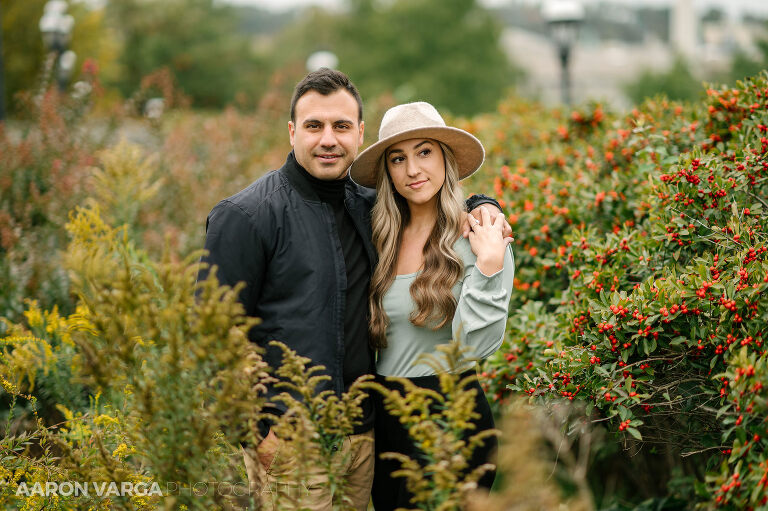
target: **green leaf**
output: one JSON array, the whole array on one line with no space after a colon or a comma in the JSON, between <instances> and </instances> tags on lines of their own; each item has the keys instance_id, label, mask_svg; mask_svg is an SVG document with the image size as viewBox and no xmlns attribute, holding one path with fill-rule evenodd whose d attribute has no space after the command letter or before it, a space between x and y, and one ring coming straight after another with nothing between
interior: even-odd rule
<instances>
[{"instance_id":1,"label":"green leaf","mask_svg":"<svg viewBox=\"0 0 768 511\"><path fill-rule=\"evenodd\" d=\"M686 338L682 336L678 336L670 341L670 346L677 346L685 343L687 340Z\"/></svg>"},{"instance_id":2,"label":"green leaf","mask_svg":"<svg viewBox=\"0 0 768 511\"><path fill-rule=\"evenodd\" d=\"M630 426L627 430L632 436L638 440L642 440L642 436L640 432L640 431L635 428L631 427Z\"/></svg>"},{"instance_id":3,"label":"green leaf","mask_svg":"<svg viewBox=\"0 0 768 511\"><path fill-rule=\"evenodd\" d=\"M716 419L719 419L721 415L727 411L732 407L730 406L732 405L728 404L724 406L723 406L718 410L716 415Z\"/></svg>"}]
</instances>

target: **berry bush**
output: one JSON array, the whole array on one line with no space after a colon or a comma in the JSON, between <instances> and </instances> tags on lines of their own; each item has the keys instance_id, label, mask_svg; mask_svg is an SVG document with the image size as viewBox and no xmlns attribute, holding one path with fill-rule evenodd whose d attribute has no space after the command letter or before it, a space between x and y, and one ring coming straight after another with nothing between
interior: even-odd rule
<instances>
[{"instance_id":1,"label":"berry bush","mask_svg":"<svg viewBox=\"0 0 768 511\"><path fill-rule=\"evenodd\" d=\"M768 482L766 380L765 321L768 314L768 262L766 240L768 195L768 81L765 74L731 88L708 88L706 103L690 105L672 104L662 99L649 101L625 116L608 116L598 104L540 124L539 132L524 123L537 113L524 105L505 105L500 116L473 121L473 128L499 142L491 145L495 192L504 205L515 230L518 266L517 307L512 310L505 346L486 367L488 397L501 409L513 393L524 392L540 403L563 399L585 401L595 421L605 423L626 446L642 456L665 453L664 484L676 473L684 487L662 489L713 508L756 509L768 504Z\"/></svg>"}]
</instances>

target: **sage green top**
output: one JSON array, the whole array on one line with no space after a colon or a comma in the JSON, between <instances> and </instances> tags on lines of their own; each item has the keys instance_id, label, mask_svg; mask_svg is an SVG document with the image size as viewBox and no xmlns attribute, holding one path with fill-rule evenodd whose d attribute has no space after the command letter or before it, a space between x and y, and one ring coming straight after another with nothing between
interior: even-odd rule
<instances>
[{"instance_id":1,"label":"sage green top","mask_svg":"<svg viewBox=\"0 0 768 511\"><path fill-rule=\"evenodd\" d=\"M454 249L465 263L463 277L453 286L453 293L458 302L452 324L448 324L436 331L426 327L417 327L410 322L409 317L415 307L409 288L420 272L397 276L383 298L383 307L389 319L386 335L388 346L378 354L377 373L384 376L396 376L413 377L433 375L434 371L427 364L413 364L422 353L437 353L434 347L451 342L453 338L459 339L462 345L470 347L467 357L482 359L492 355L502 344L508 312L508 306L513 286L514 272L514 257L510 246L506 251L503 269L490 276L484 275L475 265L476 257L472 251L468 240L462 237L454 245Z\"/></svg>"}]
</instances>

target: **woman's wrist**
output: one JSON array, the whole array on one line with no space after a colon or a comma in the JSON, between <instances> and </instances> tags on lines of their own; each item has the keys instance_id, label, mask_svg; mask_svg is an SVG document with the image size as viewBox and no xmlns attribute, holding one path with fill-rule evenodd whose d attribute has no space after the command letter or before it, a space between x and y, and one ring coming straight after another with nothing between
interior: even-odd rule
<instances>
[{"instance_id":1,"label":"woman's wrist","mask_svg":"<svg viewBox=\"0 0 768 511\"><path fill-rule=\"evenodd\" d=\"M503 269L504 257L503 252L500 256L496 255L479 255L476 260L475 265L485 276L491 276Z\"/></svg>"}]
</instances>

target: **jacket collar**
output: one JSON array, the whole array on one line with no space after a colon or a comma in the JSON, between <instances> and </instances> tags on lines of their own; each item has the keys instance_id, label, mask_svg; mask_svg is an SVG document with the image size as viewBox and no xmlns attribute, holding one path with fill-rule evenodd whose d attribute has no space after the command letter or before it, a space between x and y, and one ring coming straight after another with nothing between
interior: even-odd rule
<instances>
[{"instance_id":1,"label":"jacket collar","mask_svg":"<svg viewBox=\"0 0 768 511\"><path fill-rule=\"evenodd\" d=\"M303 199L320 202L320 199L309 181L304 174L306 171L296 160L294 152L292 150L288 155L285 163L281 170L295 190L301 195ZM354 198L357 186L348 176L345 179L345 198Z\"/></svg>"},{"instance_id":2,"label":"jacket collar","mask_svg":"<svg viewBox=\"0 0 768 511\"><path fill-rule=\"evenodd\" d=\"M320 200L309 182L303 174L303 168L297 161L292 150L288 155L285 163L281 170L286 177L293 188L301 195L303 199L320 202Z\"/></svg>"}]
</instances>

